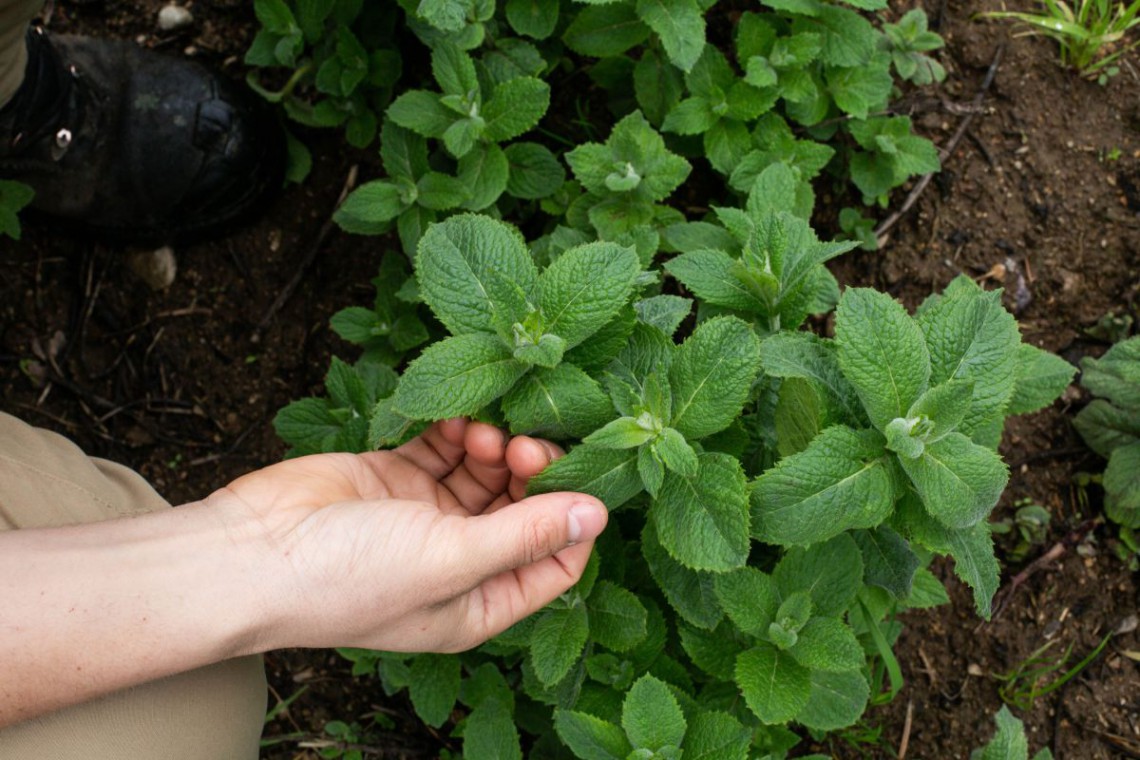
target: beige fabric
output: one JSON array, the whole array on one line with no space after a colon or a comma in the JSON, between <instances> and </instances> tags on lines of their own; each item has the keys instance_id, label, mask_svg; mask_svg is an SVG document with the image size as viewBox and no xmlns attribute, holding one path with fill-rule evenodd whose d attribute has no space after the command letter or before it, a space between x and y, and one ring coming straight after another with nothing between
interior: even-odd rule
<instances>
[{"instance_id":1,"label":"beige fabric","mask_svg":"<svg viewBox=\"0 0 1140 760\"><path fill-rule=\"evenodd\" d=\"M256 758L266 705L266 682L260 657L245 657L153 682L0 731L0 758L48 760L249 760ZM138 474L120 465L85 456L75 445L58 435L29 426L0 412L0 530L85 523L171 508Z\"/></svg>"},{"instance_id":2,"label":"beige fabric","mask_svg":"<svg viewBox=\"0 0 1140 760\"><path fill-rule=\"evenodd\" d=\"M43 4L43 0L0 0L0 106L6 103L16 91L22 82L27 60L27 53L24 39L28 22L38 14Z\"/></svg>"}]
</instances>

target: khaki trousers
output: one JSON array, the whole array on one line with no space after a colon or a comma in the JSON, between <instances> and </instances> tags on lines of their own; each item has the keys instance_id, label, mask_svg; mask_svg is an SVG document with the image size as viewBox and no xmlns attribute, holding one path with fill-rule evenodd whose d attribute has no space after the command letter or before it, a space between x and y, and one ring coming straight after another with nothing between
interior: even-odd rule
<instances>
[{"instance_id":1,"label":"khaki trousers","mask_svg":"<svg viewBox=\"0 0 1140 760\"><path fill-rule=\"evenodd\" d=\"M28 22L38 14L43 4L43 0L0 0L0 106L6 103L19 87L22 82L27 60L25 38Z\"/></svg>"},{"instance_id":2,"label":"khaki trousers","mask_svg":"<svg viewBox=\"0 0 1140 760\"><path fill-rule=\"evenodd\" d=\"M139 686L0 730L0 757L4 760L250 760L256 758L266 709L266 682L260 657L244 657ZM87 456L64 437L29 426L0 411L0 531L36 527L48 527L101 521L171 508L139 475L120 465ZM4 679L4 665L0 662L0 679Z\"/></svg>"}]
</instances>

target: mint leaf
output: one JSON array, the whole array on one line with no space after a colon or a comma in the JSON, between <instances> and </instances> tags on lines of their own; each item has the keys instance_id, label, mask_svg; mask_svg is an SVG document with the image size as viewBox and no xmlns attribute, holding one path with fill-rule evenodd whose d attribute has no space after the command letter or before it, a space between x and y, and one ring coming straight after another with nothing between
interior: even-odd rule
<instances>
[{"instance_id":1,"label":"mint leaf","mask_svg":"<svg viewBox=\"0 0 1140 760\"><path fill-rule=\"evenodd\" d=\"M828 88L838 108L857 119L866 119L870 112L881 110L887 105L894 82L887 67L871 65L846 68L829 67L824 70Z\"/></svg>"},{"instance_id":2,"label":"mint leaf","mask_svg":"<svg viewBox=\"0 0 1140 760\"><path fill-rule=\"evenodd\" d=\"M478 95L480 89L473 60L469 55L451 42L441 41L432 48L431 64L434 77L444 94L460 96L466 98Z\"/></svg>"},{"instance_id":3,"label":"mint leaf","mask_svg":"<svg viewBox=\"0 0 1140 760\"><path fill-rule=\"evenodd\" d=\"M971 760L1026 760L1028 756L1028 742L1022 721L1013 716L1007 706L1003 705L995 717L997 728L995 735L985 747L971 753Z\"/></svg>"},{"instance_id":4,"label":"mint leaf","mask_svg":"<svg viewBox=\"0 0 1140 760\"><path fill-rule=\"evenodd\" d=\"M480 333L470 333L452 337L428 347L405 371L395 396L396 411L414 419L437 420L460 416L474 415L489 403L509 390L526 371L527 366L513 358L510 350L498 337Z\"/></svg>"},{"instance_id":5,"label":"mint leaf","mask_svg":"<svg viewBox=\"0 0 1140 760\"><path fill-rule=\"evenodd\" d=\"M392 219L396 218L409 204L404 201L400 189L394 184L386 180L375 180L363 184L350 193L334 214L334 221L347 232L358 234L377 234L386 231Z\"/></svg>"},{"instance_id":6,"label":"mint leaf","mask_svg":"<svg viewBox=\"0 0 1140 760\"><path fill-rule=\"evenodd\" d=\"M894 498L893 487L881 444L874 434L837 425L826 429L804 451L783 459L773 468L763 473L755 483L752 493L752 529L754 537L762 541L785 546L813 544L854 528L870 528L880 523L890 513Z\"/></svg>"},{"instance_id":7,"label":"mint leaf","mask_svg":"<svg viewBox=\"0 0 1140 760\"><path fill-rule=\"evenodd\" d=\"M767 643L761 642L755 647L740 654L737 659L735 678L749 707L764 724L781 724L792 720L808 702L811 689L811 672L799 664L787 653L779 650Z\"/></svg>"},{"instance_id":8,"label":"mint leaf","mask_svg":"<svg viewBox=\"0 0 1140 760\"><path fill-rule=\"evenodd\" d=\"M863 559L865 583L885 589L896 599L901 600L905 599L910 595L914 578L921 562L904 539L891 529L885 526L880 526L872 530L856 531L851 534L859 548Z\"/></svg>"},{"instance_id":9,"label":"mint leaf","mask_svg":"<svg viewBox=\"0 0 1140 760\"><path fill-rule=\"evenodd\" d=\"M272 424L278 436L302 453L319 453L331 450L343 426L343 421L334 415L332 408L326 399L312 398L303 398L292 402L277 412Z\"/></svg>"},{"instance_id":10,"label":"mint leaf","mask_svg":"<svg viewBox=\"0 0 1140 760\"><path fill-rule=\"evenodd\" d=\"M835 617L813 617L798 632L797 643L788 651L798 663L813 671L840 672L858 670L865 664L866 656L852 629Z\"/></svg>"},{"instance_id":11,"label":"mint leaf","mask_svg":"<svg viewBox=\"0 0 1140 760\"><path fill-rule=\"evenodd\" d=\"M638 17L632 4L618 3L586 7L580 10L563 35L563 40L570 49L582 55L603 58L615 57L648 39L650 30Z\"/></svg>"},{"instance_id":12,"label":"mint leaf","mask_svg":"<svg viewBox=\"0 0 1140 760\"><path fill-rule=\"evenodd\" d=\"M806 449L814 438L831 422L829 412L826 408L820 392L812 381L794 377L786 379L780 384L774 422L778 450L781 456L790 456Z\"/></svg>"},{"instance_id":13,"label":"mint leaf","mask_svg":"<svg viewBox=\"0 0 1140 760\"><path fill-rule=\"evenodd\" d=\"M906 609L926 609L949 603L949 597L941 581L925 568L920 568L915 574L910 594L902 601Z\"/></svg>"},{"instance_id":14,"label":"mint leaf","mask_svg":"<svg viewBox=\"0 0 1140 760\"><path fill-rule=\"evenodd\" d=\"M655 50L649 48L644 50L634 69L634 91L638 105L651 123L657 126L661 125L669 111L679 102L684 93L684 83L680 72Z\"/></svg>"},{"instance_id":15,"label":"mint leaf","mask_svg":"<svg viewBox=\"0 0 1140 760\"><path fill-rule=\"evenodd\" d=\"M504 151L509 167L509 177L507 183L507 192L514 197L528 200L544 198L554 194L565 182L565 171L553 153L543 145L527 142L517 142L506 147Z\"/></svg>"},{"instance_id":16,"label":"mint leaf","mask_svg":"<svg viewBox=\"0 0 1140 760\"><path fill-rule=\"evenodd\" d=\"M806 548L795 547L789 550L773 571L773 577L780 597L785 600L795 593L804 592L810 595L815 614L834 617L841 616L853 602L862 584L863 569L859 550L850 535L839 535L829 541Z\"/></svg>"},{"instance_id":17,"label":"mint leaf","mask_svg":"<svg viewBox=\"0 0 1140 760\"><path fill-rule=\"evenodd\" d=\"M762 306L748 287L735 274L738 262L721 250L696 250L677 256L665 263L664 268L696 296L708 303L742 311L756 311Z\"/></svg>"},{"instance_id":18,"label":"mint leaf","mask_svg":"<svg viewBox=\"0 0 1140 760\"><path fill-rule=\"evenodd\" d=\"M507 158L503 150L496 144L484 144L480 149L471 151L458 160L457 180L466 190L462 203L463 208L474 211L482 210L494 204L507 188L510 170Z\"/></svg>"},{"instance_id":19,"label":"mint leaf","mask_svg":"<svg viewBox=\"0 0 1140 760\"><path fill-rule=\"evenodd\" d=\"M1118 408L1103 399L1095 399L1076 415L1073 421L1074 426L1091 449L1104 458L1109 458L1115 450L1128 446L1140 440L1140 412L1130 411Z\"/></svg>"},{"instance_id":20,"label":"mint leaf","mask_svg":"<svg viewBox=\"0 0 1140 760\"><path fill-rule=\"evenodd\" d=\"M650 510L650 517L656 526L661 545L677 560L687 567L697 570L724 571L742 566L747 559L749 548L748 509L744 475L737 460L725 454L707 453L699 456L700 468L696 477L688 478L667 471L661 491Z\"/></svg>"},{"instance_id":21,"label":"mint leaf","mask_svg":"<svg viewBox=\"0 0 1140 760\"><path fill-rule=\"evenodd\" d=\"M641 424L638 419L626 416L612 421L585 437L583 442L592 446L605 449L627 449L638 447L654 438L656 433L651 426Z\"/></svg>"},{"instance_id":22,"label":"mint leaf","mask_svg":"<svg viewBox=\"0 0 1140 760\"><path fill-rule=\"evenodd\" d=\"M684 478L693 478L698 475L699 465L698 455L679 432L671 428L664 428L653 445L654 451L661 459L666 468Z\"/></svg>"},{"instance_id":23,"label":"mint leaf","mask_svg":"<svg viewBox=\"0 0 1140 760\"><path fill-rule=\"evenodd\" d=\"M1077 369L1060 357L1029 344L1022 343L1018 348L1014 391L1005 414L1013 415L1030 413L1045 407L1061 396L1072 380Z\"/></svg>"},{"instance_id":24,"label":"mint leaf","mask_svg":"<svg viewBox=\"0 0 1140 760\"><path fill-rule=\"evenodd\" d=\"M622 726L634 747L656 750L668 747L680 747L687 725L681 709L669 688L665 683L650 675L644 675L634 683L627 693L622 707Z\"/></svg>"},{"instance_id":25,"label":"mint leaf","mask_svg":"<svg viewBox=\"0 0 1140 760\"><path fill-rule=\"evenodd\" d=\"M1140 443L1133 443L1115 450L1111 455L1103 477L1103 485L1106 493L1105 500L1106 512L1109 518L1124 527L1133 529L1140 528Z\"/></svg>"},{"instance_id":26,"label":"mint leaf","mask_svg":"<svg viewBox=\"0 0 1140 760\"><path fill-rule=\"evenodd\" d=\"M610 510L615 509L642 491L642 484L637 468L637 450L615 450L601 449L584 444L575 447L565 456L552 462L545 470L530 480L528 484L528 493L543 493L557 491L578 491L592 495L605 503Z\"/></svg>"},{"instance_id":27,"label":"mint leaf","mask_svg":"<svg viewBox=\"0 0 1140 760\"><path fill-rule=\"evenodd\" d=\"M580 369L571 364L563 363L552 369L539 369L528 374L511 389L503 399L503 411L513 434L540 435L551 438L579 438L594 430L612 415L612 405L598 383Z\"/></svg>"},{"instance_id":28,"label":"mint leaf","mask_svg":"<svg viewBox=\"0 0 1140 760\"><path fill-rule=\"evenodd\" d=\"M558 736L575 755L583 760L625 760L632 749L622 729L616 725L586 713L556 708L554 712L554 726Z\"/></svg>"},{"instance_id":29,"label":"mint leaf","mask_svg":"<svg viewBox=\"0 0 1140 760\"><path fill-rule=\"evenodd\" d=\"M535 674L544 685L553 686L562 680L581 656L589 633L588 613L584 605L575 607L547 610L536 622L530 637L530 654Z\"/></svg>"},{"instance_id":30,"label":"mint leaf","mask_svg":"<svg viewBox=\"0 0 1140 760\"><path fill-rule=\"evenodd\" d=\"M403 178L413 182L429 170L426 142L421 136L399 126L387 118L382 125L380 152L385 171L393 178Z\"/></svg>"},{"instance_id":31,"label":"mint leaf","mask_svg":"<svg viewBox=\"0 0 1140 760\"><path fill-rule=\"evenodd\" d=\"M444 325L454 334L494 331L496 323L510 324L523 318L523 314L512 313L495 316L505 308L502 299L496 297L502 290L502 280L515 284L527 295L535 290L538 278L535 266L518 231L507 224L482 216L464 214L451 217L442 223L431 226L420 241L416 263L416 270L421 296Z\"/></svg>"},{"instance_id":32,"label":"mint leaf","mask_svg":"<svg viewBox=\"0 0 1140 760\"><path fill-rule=\"evenodd\" d=\"M723 617L723 612L716 597L715 586L716 575L708 572L696 571L685 567L672 558L659 541L652 521L646 521L642 534L641 549L652 575L669 603L686 622L698 628L712 630Z\"/></svg>"},{"instance_id":33,"label":"mint leaf","mask_svg":"<svg viewBox=\"0 0 1140 760\"><path fill-rule=\"evenodd\" d=\"M715 712L700 712L693 716L685 735L684 760L746 760L752 739L752 731L744 726L735 718L727 713Z\"/></svg>"},{"instance_id":34,"label":"mint leaf","mask_svg":"<svg viewBox=\"0 0 1140 760\"><path fill-rule=\"evenodd\" d=\"M717 575L715 581L715 590L717 598L730 619L742 632L755 636L764 635L774 620L778 607L778 597L774 582L770 576L753 567L744 567L734 571Z\"/></svg>"},{"instance_id":35,"label":"mint leaf","mask_svg":"<svg viewBox=\"0 0 1140 760\"><path fill-rule=\"evenodd\" d=\"M845 376L854 386L873 424L882 431L892 419L902 416L926 389L931 378L931 363L922 332L900 304L888 295L869 289L849 288L841 298L836 314L836 339L839 363Z\"/></svg>"},{"instance_id":36,"label":"mint leaf","mask_svg":"<svg viewBox=\"0 0 1140 760\"><path fill-rule=\"evenodd\" d=\"M582 342L608 322L627 301L640 267L634 250L611 243L597 242L578 246L566 251L545 270L540 278L541 302L545 331L563 337L569 349Z\"/></svg>"},{"instance_id":37,"label":"mint leaf","mask_svg":"<svg viewBox=\"0 0 1140 760\"><path fill-rule=\"evenodd\" d=\"M428 725L439 728L447 721L459 695L461 682L460 660L456 655L433 654L422 654L415 657L411 665L409 695L417 715Z\"/></svg>"},{"instance_id":38,"label":"mint leaf","mask_svg":"<svg viewBox=\"0 0 1140 760\"><path fill-rule=\"evenodd\" d=\"M409 90L401 95L392 102L385 113L392 122L425 137L440 138L456 119L456 114L442 105L438 94L423 90Z\"/></svg>"},{"instance_id":39,"label":"mint leaf","mask_svg":"<svg viewBox=\"0 0 1140 760\"><path fill-rule=\"evenodd\" d=\"M540 40L545 39L551 35L557 25L559 14L559 5L541 0L507 0L505 11L508 22L516 33Z\"/></svg>"},{"instance_id":40,"label":"mint leaf","mask_svg":"<svg viewBox=\"0 0 1140 760\"><path fill-rule=\"evenodd\" d=\"M621 652L629 650L644 640L647 634L647 612L637 596L628 590L608 581L599 581L590 595L587 604L589 613L590 635L594 641L612 650Z\"/></svg>"},{"instance_id":41,"label":"mint leaf","mask_svg":"<svg viewBox=\"0 0 1140 760\"><path fill-rule=\"evenodd\" d=\"M786 378L803 378L811 381L816 388L824 391L828 401L827 406L840 410L842 422L858 425L867 418L854 388L843 375L839 365L837 349L833 341L826 340L805 332L782 332L765 339L761 346L761 361L764 371L771 376Z\"/></svg>"},{"instance_id":42,"label":"mint leaf","mask_svg":"<svg viewBox=\"0 0 1140 760\"><path fill-rule=\"evenodd\" d=\"M511 712L503 702L493 700L475 707L468 716L463 737L463 752L466 757L494 760L523 760L519 735Z\"/></svg>"},{"instance_id":43,"label":"mint leaf","mask_svg":"<svg viewBox=\"0 0 1140 760\"><path fill-rule=\"evenodd\" d=\"M417 200L420 205L433 210L443 210L455 208L467 201L471 194L469 187L463 180L448 176L438 172L429 171L424 174L417 183Z\"/></svg>"},{"instance_id":44,"label":"mint leaf","mask_svg":"<svg viewBox=\"0 0 1140 760\"><path fill-rule=\"evenodd\" d=\"M669 378L673 391L673 417L671 425L689 440L696 440L724 429L738 416L759 370L759 340L748 324L734 317L718 317L707 321L698 326L679 348L669 370Z\"/></svg>"},{"instance_id":45,"label":"mint leaf","mask_svg":"<svg viewBox=\"0 0 1140 760\"><path fill-rule=\"evenodd\" d=\"M961 427L962 432L970 434L985 420L1004 408L1012 396L1018 364L1020 337L1015 319L1001 306L1001 291L984 292L967 279L955 292L944 296L915 318L924 333L931 360L931 383L938 384L950 379L968 379L974 382L973 398Z\"/></svg>"},{"instance_id":46,"label":"mint leaf","mask_svg":"<svg viewBox=\"0 0 1140 760\"><path fill-rule=\"evenodd\" d=\"M1115 344L1099 359L1088 357L1082 360L1082 385L1095 395L1107 399L1123 410L1140 411L1140 337L1133 337Z\"/></svg>"},{"instance_id":47,"label":"mint leaf","mask_svg":"<svg viewBox=\"0 0 1140 760\"><path fill-rule=\"evenodd\" d=\"M701 54L705 44L705 23L702 11L695 0L637 0L637 14L660 38L666 53L672 63L683 71L689 72Z\"/></svg>"},{"instance_id":48,"label":"mint leaf","mask_svg":"<svg viewBox=\"0 0 1140 760\"><path fill-rule=\"evenodd\" d=\"M997 502L1008 480L1008 470L998 454L991 450L973 443L961 433L950 433L946 437L927 445L921 456L915 459L900 457L899 462L916 489L929 513L950 528L968 528L986 517Z\"/></svg>"},{"instance_id":49,"label":"mint leaf","mask_svg":"<svg viewBox=\"0 0 1140 760\"><path fill-rule=\"evenodd\" d=\"M865 677L861 672L851 671L832 673L816 671L811 673L811 689L808 702L796 717L797 722L817 731L833 731L853 725L859 720L867 706L870 690Z\"/></svg>"},{"instance_id":50,"label":"mint leaf","mask_svg":"<svg viewBox=\"0 0 1140 760\"><path fill-rule=\"evenodd\" d=\"M664 294L644 299L634 304L638 320L660 330L667 335L672 336L681 324L692 312L693 300L679 296Z\"/></svg>"},{"instance_id":51,"label":"mint leaf","mask_svg":"<svg viewBox=\"0 0 1140 760\"><path fill-rule=\"evenodd\" d=\"M482 116L485 121L485 136L496 142L504 142L520 135L535 127L546 112L550 99L550 87L542 80L531 77L519 77L499 84L496 88L492 99L484 107Z\"/></svg>"}]
</instances>

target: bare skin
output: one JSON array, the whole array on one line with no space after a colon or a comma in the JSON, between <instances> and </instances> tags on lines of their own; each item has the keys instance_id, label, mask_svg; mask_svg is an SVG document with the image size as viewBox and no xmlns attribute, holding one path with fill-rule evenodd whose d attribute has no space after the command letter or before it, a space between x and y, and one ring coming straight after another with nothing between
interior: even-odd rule
<instances>
[{"instance_id":1,"label":"bare skin","mask_svg":"<svg viewBox=\"0 0 1140 760\"><path fill-rule=\"evenodd\" d=\"M525 498L526 481L561 453L553 444L525 437L509 439L495 427L451 419L437 424L398 450L357 455L321 455L286 461L244 476L200 502L140 517L73 527L16 531L0 535L0 727L147 681L235 657L283 647L353 646L394 651L460 651L477 645L548 603L577 581L608 515L593 497L567 492Z\"/></svg>"}]
</instances>

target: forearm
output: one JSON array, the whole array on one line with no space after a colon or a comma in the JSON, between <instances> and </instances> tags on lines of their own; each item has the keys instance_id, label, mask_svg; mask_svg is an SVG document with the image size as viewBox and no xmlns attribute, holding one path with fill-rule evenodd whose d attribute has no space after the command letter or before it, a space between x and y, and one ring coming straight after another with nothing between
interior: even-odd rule
<instances>
[{"instance_id":1,"label":"forearm","mask_svg":"<svg viewBox=\"0 0 1140 760\"><path fill-rule=\"evenodd\" d=\"M274 577L254 522L223 511L196 504L134 518L73 527L0 533L0 727L127 687L266 648Z\"/></svg>"}]
</instances>

